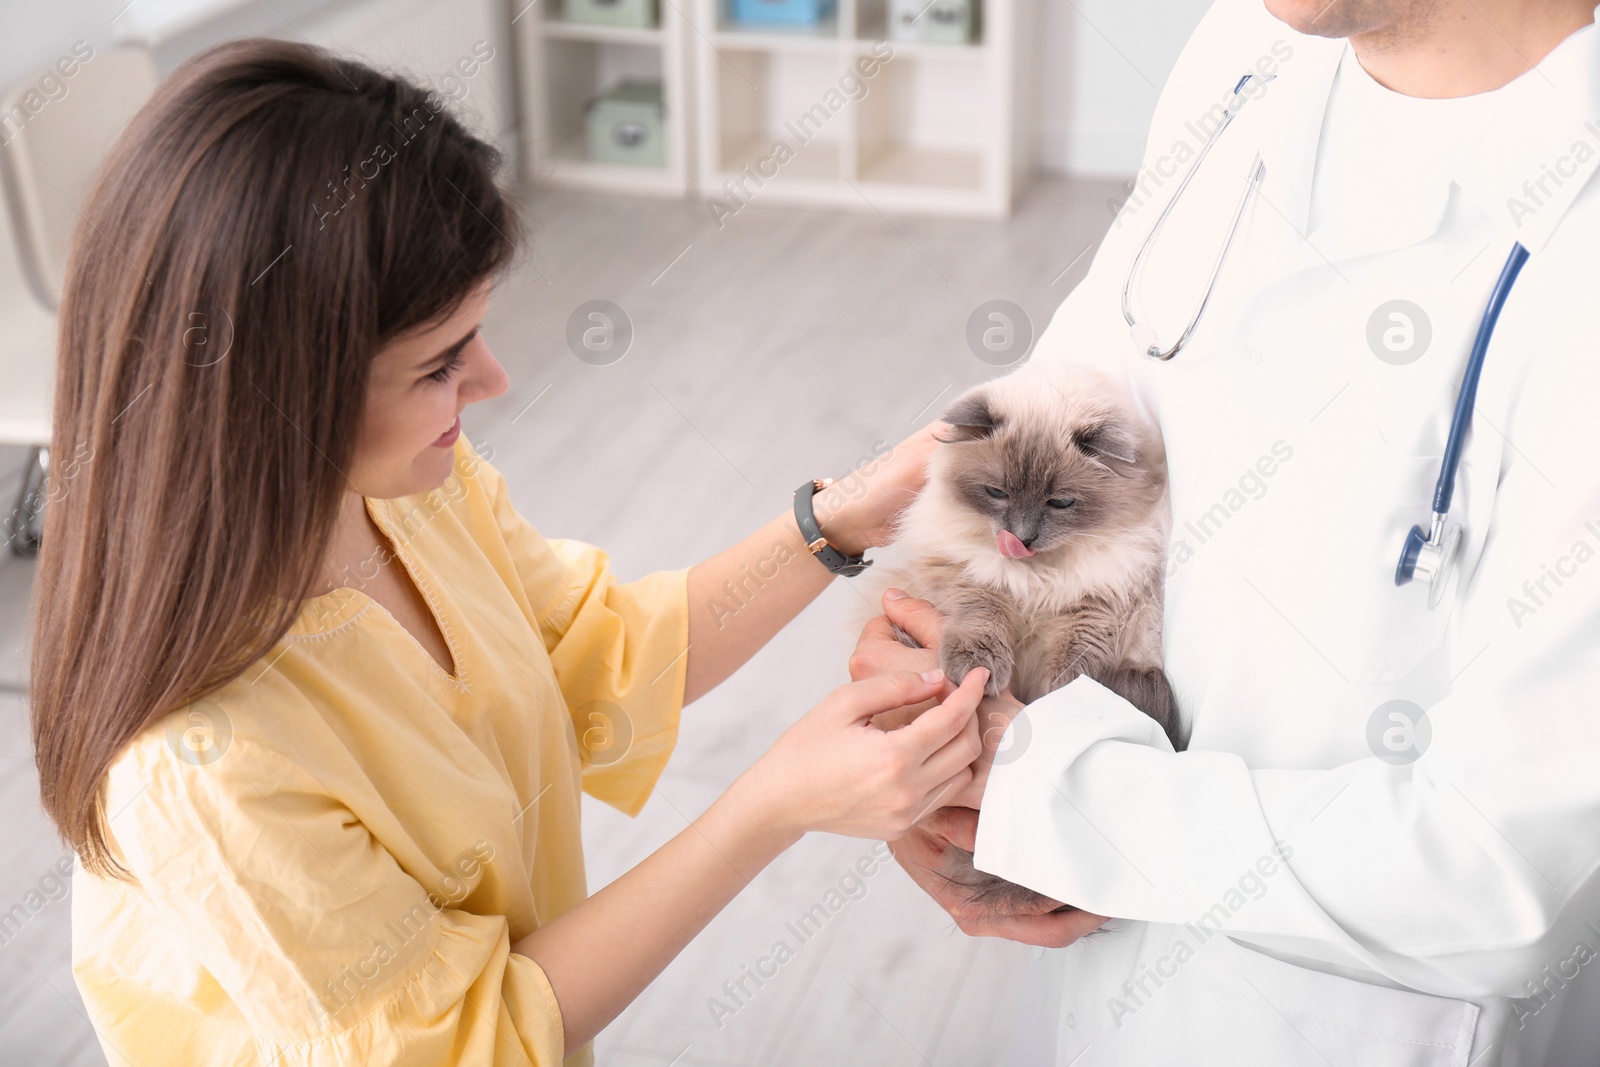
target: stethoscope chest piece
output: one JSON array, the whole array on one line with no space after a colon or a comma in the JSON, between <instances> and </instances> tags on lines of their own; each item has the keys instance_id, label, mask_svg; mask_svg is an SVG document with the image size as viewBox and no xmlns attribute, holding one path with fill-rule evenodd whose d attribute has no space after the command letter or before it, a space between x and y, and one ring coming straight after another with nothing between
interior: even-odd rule
<instances>
[{"instance_id":1,"label":"stethoscope chest piece","mask_svg":"<svg viewBox=\"0 0 1600 1067\"><path fill-rule=\"evenodd\" d=\"M1403 585L1419 578L1428 584L1428 605L1431 610L1441 603L1451 576L1459 562L1462 539L1462 529L1458 524L1448 523L1444 516L1435 514L1432 530L1427 532L1415 524L1408 533L1396 572L1395 585Z\"/></svg>"}]
</instances>

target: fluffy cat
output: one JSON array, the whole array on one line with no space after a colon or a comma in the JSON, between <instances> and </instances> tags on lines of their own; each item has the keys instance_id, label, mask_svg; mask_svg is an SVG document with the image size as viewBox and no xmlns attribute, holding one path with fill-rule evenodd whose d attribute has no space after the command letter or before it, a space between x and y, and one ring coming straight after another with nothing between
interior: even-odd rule
<instances>
[{"instance_id":1,"label":"fluffy cat","mask_svg":"<svg viewBox=\"0 0 1600 1067\"><path fill-rule=\"evenodd\" d=\"M1156 429L1137 416L1127 393L1102 373L1080 364L1036 363L959 395L941 417L952 427L930 462L927 486L898 519L894 559L875 579L880 589L892 584L933 603L945 616L940 645L941 666L955 683L977 665L990 668L989 694L1005 688L1026 704L1084 674L1096 680L1156 720L1181 749L1177 708L1161 666L1162 578L1167 539L1165 458ZM1045 900L1034 892L972 868L971 853L951 846L943 872L981 904L1018 906Z\"/></svg>"}]
</instances>

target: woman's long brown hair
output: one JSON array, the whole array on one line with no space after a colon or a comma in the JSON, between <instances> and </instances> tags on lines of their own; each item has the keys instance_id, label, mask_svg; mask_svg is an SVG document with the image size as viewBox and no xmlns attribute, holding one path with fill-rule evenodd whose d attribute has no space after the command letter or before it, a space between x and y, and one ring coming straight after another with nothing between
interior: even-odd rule
<instances>
[{"instance_id":1,"label":"woman's long brown hair","mask_svg":"<svg viewBox=\"0 0 1600 1067\"><path fill-rule=\"evenodd\" d=\"M515 210L495 184L499 155L443 111L443 100L408 83L309 46L261 39L226 43L191 59L165 83L110 150L75 235L61 304L52 452L77 462L57 465L38 563L31 682L34 740L44 807L88 870L123 877L109 844L101 787L107 768L144 728L236 678L283 636L312 590L347 481L371 357L384 343L447 315L514 256Z\"/></svg>"}]
</instances>

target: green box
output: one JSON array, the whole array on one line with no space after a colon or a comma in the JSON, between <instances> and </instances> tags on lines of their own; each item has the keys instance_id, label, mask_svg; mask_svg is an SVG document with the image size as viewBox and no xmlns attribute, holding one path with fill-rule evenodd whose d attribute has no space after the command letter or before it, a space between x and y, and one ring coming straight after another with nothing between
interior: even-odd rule
<instances>
[{"instance_id":1,"label":"green box","mask_svg":"<svg viewBox=\"0 0 1600 1067\"><path fill-rule=\"evenodd\" d=\"M648 28L657 25L656 0L563 0L562 11L564 20L572 22Z\"/></svg>"},{"instance_id":2,"label":"green box","mask_svg":"<svg viewBox=\"0 0 1600 1067\"><path fill-rule=\"evenodd\" d=\"M658 82L624 81L589 103L586 116L589 158L593 161L643 166L666 167L664 110L662 85Z\"/></svg>"}]
</instances>

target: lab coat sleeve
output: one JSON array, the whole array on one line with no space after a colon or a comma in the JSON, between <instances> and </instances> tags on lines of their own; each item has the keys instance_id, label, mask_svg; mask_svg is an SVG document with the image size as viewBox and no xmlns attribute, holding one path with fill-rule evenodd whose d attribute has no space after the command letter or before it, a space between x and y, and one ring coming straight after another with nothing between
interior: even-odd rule
<instances>
[{"instance_id":1,"label":"lab coat sleeve","mask_svg":"<svg viewBox=\"0 0 1600 1067\"><path fill-rule=\"evenodd\" d=\"M502 475L468 450L462 454L492 502L496 520L568 708L584 762L582 783L584 791L632 816L644 806L675 745L686 682L688 637L688 568L652 573L632 582L621 582L613 572L608 555L596 546L570 539L546 539L512 505Z\"/></svg>"},{"instance_id":2,"label":"lab coat sleeve","mask_svg":"<svg viewBox=\"0 0 1600 1067\"><path fill-rule=\"evenodd\" d=\"M1477 603L1449 642L1457 689L1426 712L1433 740L1416 762L1397 766L1373 757L1329 769L1257 769L1227 751L1173 752L1161 730L1124 700L1082 677L1027 707L1012 738L1021 755L993 771L981 804L976 866L1101 915L1221 928L1237 937L1316 959L1374 969L1414 988L1449 996L1526 996L1541 968L1600 938L1582 922L1595 917L1595 864L1600 851L1600 715L1594 714L1600 665L1600 563L1576 571L1534 614L1512 615L1500 590ZM1564 523L1550 527L1544 543L1509 552L1496 569L1540 576L1540 561L1573 560L1574 535L1555 533ZM1279 714L1294 716L1293 694L1285 694ZM1598 492L1585 519L1600 519ZM1365 707L1350 728L1365 729Z\"/></svg>"},{"instance_id":3,"label":"lab coat sleeve","mask_svg":"<svg viewBox=\"0 0 1600 1067\"><path fill-rule=\"evenodd\" d=\"M227 758L202 767L178 760L159 729L148 733L108 774L107 809L115 812L114 839L170 943L201 963L210 989L173 991L179 997L213 998L244 1017L254 1048L175 1048L174 1035L142 1031L120 1019L113 1027L127 1043L143 1033L150 1047L119 1050L138 1062L269 1062L287 1067L355 1067L366 1064L555 1067L563 1061L563 1022L552 988L537 963L512 951L505 917L472 914L430 897L356 817L291 757L237 735ZM135 958L120 968L91 968L100 980L146 983ZM115 990L100 989L90 999L101 1007L119 1002Z\"/></svg>"}]
</instances>

